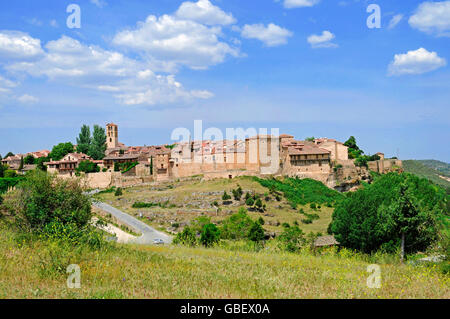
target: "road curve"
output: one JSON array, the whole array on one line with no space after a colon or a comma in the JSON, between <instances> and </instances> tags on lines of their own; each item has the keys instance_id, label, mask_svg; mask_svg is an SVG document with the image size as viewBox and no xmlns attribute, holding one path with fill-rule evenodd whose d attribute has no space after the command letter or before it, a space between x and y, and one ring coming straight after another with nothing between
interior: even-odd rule
<instances>
[{"instance_id":1,"label":"road curve","mask_svg":"<svg viewBox=\"0 0 450 319\"><path fill-rule=\"evenodd\" d=\"M154 239L159 239L163 240L166 245L172 242L172 237L153 228L128 214L125 213L107 204L94 199L92 205L98 208L109 213L123 223L142 234L141 236L130 242L130 243L143 244L153 244Z\"/></svg>"}]
</instances>

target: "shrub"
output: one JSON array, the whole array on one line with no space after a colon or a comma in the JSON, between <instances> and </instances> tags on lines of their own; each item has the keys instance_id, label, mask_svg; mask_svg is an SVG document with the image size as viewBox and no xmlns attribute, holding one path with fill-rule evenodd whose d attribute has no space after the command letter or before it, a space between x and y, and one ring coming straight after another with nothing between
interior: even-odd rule
<instances>
[{"instance_id":1,"label":"shrub","mask_svg":"<svg viewBox=\"0 0 450 319\"><path fill-rule=\"evenodd\" d=\"M92 173L101 171L97 164L94 163L90 161L83 161L79 163L77 168L76 171L77 172Z\"/></svg>"},{"instance_id":2,"label":"shrub","mask_svg":"<svg viewBox=\"0 0 450 319\"><path fill-rule=\"evenodd\" d=\"M210 247L217 243L219 241L220 237L220 230L214 224L210 223L211 224L207 224L203 227L200 239L201 244L206 247Z\"/></svg>"},{"instance_id":3,"label":"shrub","mask_svg":"<svg viewBox=\"0 0 450 319\"><path fill-rule=\"evenodd\" d=\"M4 178L13 178L17 177L17 175L16 171L12 170L7 169L9 170L4 171Z\"/></svg>"},{"instance_id":4,"label":"shrub","mask_svg":"<svg viewBox=\"0 0 450 319\"><path fill-rule=\"evenodd\" d=\"M71 224L79 228L86 227L91 218L91 203L89 197L83 193L84 189L81 185L79 180L73 179L60 179L41 171L37 170L27 174L25 179L21 180L14 191L7 193L5 197L4 206L15 219L15 224L21 229L27 231L41 232L50 224L58 223L64 226Z\"/></svg>"},{"instance_id":5,"label":"shrub","mask_svg":"<svg viewBox=\"0 0 450 319\"><path fill-rule=\"evenodd\" d=\"M316 204L315 203L311 203L310 206L310 208L315 210L316 208Z\"/></svg>"},{"instance_id":6,"label":"shrub","mask_svg":"<svg viewBox=\"0 0 450 319\"><path fill-rule=\"evenodd\" d=\"M183 231L177 234L173 241L174 244L179 244L189 246L195 246L197 245L197 241L196 232L191 228L187 226L188 227L185 227Z\"/></svg>"},{"instance_id":7,"label":"shrub","mask_svg":"<svg viewBox=\"0 0 450 319\"><path fill-rule=\"evenodd\" d=\"M114 195L117 196L122 196L123 194L122 188L118 187L120 188L117 188Z\"/></svg>"},{"instance_id":8,"label":"shrub","mask_svg":"<svg viewBox=\"0 0 450 319\"><path fill-rule=\"evenodd\" d=\"M245 208L241 207L238 212L232 215L228 218L223 221L221 229L221 237L224 239L230 239L234 240L239 239L244 239L248 237L248 234L254 222L252 220L248 215Z\"/></svg>"},{"instance_id":9,"label":"shrub","mask_svg":"<svg viewBox=\"0 0 450 319\"><path fill-rule=\"evenodd\" d=\"M253 198L251 198L251 197L246 200L246 205L250 207L254 206L255 202Z\"/></svg>"},{"instance_id":10,"label":"shrub","mask_svg":"<svg viewBox=\"0 0 450 319\"><path fill-rule=\"evenodd\" d=\"M231 196L226 193L228 192L224 191L224 193L222 197L223 202L224 201L228 201L227 200L231 199Z\"/></svg>"},{"instance_id":11,"label":"shrub","mask_svg":"<svg viewBox=\"0 0 450 319\"><path fill-rule=\"evenodd\" d=\"M255 221L249 231L248 235L248 239L254 242L261 242L263 239L264 241L264 231L260 223Z\"/></svg>"},{"instance_id":12,"label":"shrub","mask_svg":"<svg viewBox=\"0 0 450 319\"><path fill-rule=\"evenodd\" d=\"M155 203L149 203L139 202L135 202L134 204L133 202L132 208L149 208L157 206L159 206L159 204Z\"/></svg>"},{"instance_id":13,"label":"shrub","mask_svg":"<svg viewBox=\"0 0 450 319\"><path fill-rule=\"evenodd\" d=\"M265 223L264 219L261 217L259 217L258 222L260 225L264 225Z\"/></svg>"},{"instance_id":14,"label":"shrub","mask_svg":"<svg viewBox=\"0 0 450 319\"><path fill-rule=\"evenodd\" d=\"M291 252L296 252L300 250L303 244L304 245L305 244L305 240L303 231L297 226L291 226L293 227L288 227L284 228L284 231L277 237L279 242L282 249Z\"/></svg>"}]
</instances>

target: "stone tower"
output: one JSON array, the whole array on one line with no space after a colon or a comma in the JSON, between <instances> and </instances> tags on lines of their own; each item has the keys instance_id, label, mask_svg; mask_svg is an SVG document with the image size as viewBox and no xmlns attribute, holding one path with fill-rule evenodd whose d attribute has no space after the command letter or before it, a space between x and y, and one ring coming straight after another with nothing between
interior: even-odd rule
<instances>
[{"instance_id":1,"label":"stone tower","mask_svg":"<svg viewBox=\"0 0 450 319\"><path fill-rule=\"evenodd\" d=\"M118 127L117 125L113 123L110 123L106 125L107 145L107 149L115 148L119 146L118 137Z\"/></svg>"}]
</instances>

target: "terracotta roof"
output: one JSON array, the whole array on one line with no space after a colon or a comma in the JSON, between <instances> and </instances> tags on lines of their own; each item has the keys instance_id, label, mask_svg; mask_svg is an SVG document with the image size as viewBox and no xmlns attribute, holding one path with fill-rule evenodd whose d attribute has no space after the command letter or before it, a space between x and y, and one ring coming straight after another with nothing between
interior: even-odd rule
<instances>
[{"instance_id":1,"label":"terracotta roof","mask_svg":"<svg viewBox=\"0 0 450 319\"><path fill-rule=\"evenodd\" d=\"M335 237L331 235L329 236L321 236L316 239L314 245L317 247L331 246L335 245L339 245L339 242L334 238Z\"/></svg>"},{"instance_id":2,"label":"terracotta roof","mask_svg":"<svg viewBox=\"0 0 450 319\"><path fill-rule=\"evenodd\" d=\"M329 150L323 149L319 147L313 143L305 141L290 141L282 143L282 147L288 149L288 154L291 155L307 155L324 154L328 154L332 153Z\"/></svg>"}]
</instances>

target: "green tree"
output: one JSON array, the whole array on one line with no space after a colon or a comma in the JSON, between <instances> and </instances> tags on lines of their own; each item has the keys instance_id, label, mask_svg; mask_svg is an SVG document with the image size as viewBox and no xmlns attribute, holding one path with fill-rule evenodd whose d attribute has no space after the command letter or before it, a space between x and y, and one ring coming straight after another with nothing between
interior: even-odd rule
<instances>
[{"instance_id":1,"label":"green tree","mask_svg":"<svg viewBox=\"0 0 450 319\"><path fill-rule=\"evenodd\" d=\"M123 194L122 188L118 187L116 190L114 195L117 196L122 196Z\"/></svg>"},{"instance_id":2,"label":"green tree","mask_svg":"<svg viewBox=\"0 0 450 319\"><path fill-rule=\"evenodd\" d=\"M362 155L364 153L357 145L356 140L354 136L352 136L343 144L349 148L348 150L348 154L350 159L355 159Z\"/></svg>"},{"instance_id":3,"label":"green tree","mask_svg":"<svg viewBox=\"0 0 450 319\"><path fill-rule=\"evenodd\" d=\"M27 155L24 159L24 163L28 165L32 165L35 164L36 160L33 155L29 154L31 155Z\"/></svg>"},{"instance_id":4,"label":"green tree","mask_svg":"<svg viewBox=\"0 0 450 319\"><path fill-rule=\"evenodd\" d=\"M60 160L69 153L71 153L74 151L74 147L72 143L70 142L66 142L68 143L60 143L52 148L52 150L49 156L51 159L56 161Z\"/></svg>"},{"instance_id":5,"label":"green tree","mask_svg":"<svg viewBox=\"0 0 450 319\"><path fill-rule=\"evenodd\" d=\"M316 137L307 137L305 140L305 141L314 142L315 138Z\"/></svg>"},{"instance_id":6,"label":"green tree","mask_svg":"<svg viewBox=\"0 0 450 319\"><path fill-rule=\"evenodd\" d=\"M37 164L36 168L42 171L47 171L47 167L43 164L46 162L50 160L47 158L42 157L37 159L36 160L36 166Z\"/></svg>"},{"instance_id":7,"label":"green tree","mask_svg":"<svg viewBox=\"0 0 450 319\"><path fill-rule=\"evenodd\" d=\"M14 156L14 153L10 152L9 152L5 155L4 159L5 157L5 159L11 156Z\"/></svg>"},{"instance_id":8,"label":"green tree","mask_svg":"<svg viewBox=\"0 0 450 319\"><path fill-rule=\"evenodd\" d=\"M214 224L210 223L211 224L207 224L203 227L200 239L201 244L206 247L210 247L217 243L219 241L220 237L220 230Z\"/></svg>"},{"instance_id":9,"label":"green tree","mask_svg":"<svg viewBox=\"0 0 450 319\"><path fill-rule=\"evenodd\" d=\"M4 173L7 169L6 165L5 167L1 162L0 165L0 178L3 178L4 177Z\"/></svg>"},{"instance_id":10,"label":"green tree","mask_svg":"<svg viewBox=\"0 0 450 319\"><path fill-rule=\"evenodd\" d=\"M264 241L264 230L259 222L254 222L249 231L248 235L248 239L254 242L261 242L263 239Z\"/></svg>"},{"instance_id":11,"label":"green tree","mask_svg":"<svg viewBox=\"0 0 450 319\"><path fill-rule=\"evenodd\" d=\"M100 171L100 169L98 165L90 161L83 161L81 162L80 162L76 170L78 172L91 173Z\"/></svg>"},{"instance_id":12,"label":"green tree","mask_svg":"<svg viewBox=\"0 0 450 319\"><path fill-rule=\"evenodd\" d=\"M411 253L424 250L431 245L437 238L441 228L439 221L441 217L445 215L446 197L444 190L425 179L406 173L401 174L391 173L376 178L374 182L355 192L338 204L333 214L331 229L336 238L343 246L369 253L380 249L391 252L404 246L404 252Z\"/></svg>"},{"instance_id":13,"label":"green tree","mask_svg":"<svg viewBox=\"0 0 450 319\"><path fill-rule=\"evenodd\" d=\"M257 210L261 210L263 206L263 204L260 198L258 198L255 202L255 206L259 209Z\"/></svg>"},{"instance_id":14,"label":"green tree","mask_svg":"<svg viewBox=\"0 0 450 319\"><path fill-rule=\"evenodd\" d=\"M90 156L94 159L96 160L100 160L104 158L105 157L106 145L106 141L107 137L106 136L105 129L101 127L98 125L94 125L93 135L92 139L92 143L89 147L88 154Z\"/></svg>"},{"instance_id":15,"label":"green tree","mask_svg":"<svg viewBox=\"0 0 450 319\"><path fill-rule=\"evenodd\" d=\"M153 156L151 156L150 159L150 174L153 175Z\"/></svg>"},{"instance_id":16,"label":"green tree","mask_svg":"<svg viewBox=\"0 0 450 319\"><path fill-rule=\"evenodd\" d=\"M87 154L92 141L90 129L91 128L87 125L83 125L80 132L79 137L76 139L77 143L77 152L79 153L83 153Z\"/></svg>"}]
</instances>

